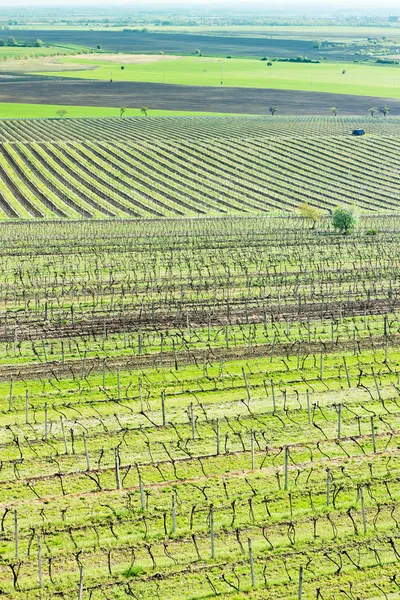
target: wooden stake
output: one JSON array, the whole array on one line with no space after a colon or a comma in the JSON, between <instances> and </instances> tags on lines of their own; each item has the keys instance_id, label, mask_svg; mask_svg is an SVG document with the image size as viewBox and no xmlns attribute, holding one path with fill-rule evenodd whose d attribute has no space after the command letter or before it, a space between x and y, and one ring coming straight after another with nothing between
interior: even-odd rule
<instances>
[{"instance_id":1,"label":"wooden stake","mask_svg":"<svg viewBox=\"0 0 400 600\"><path fill-rule=\"evenodd\" d=\"M367 525L366 516L365 505L363 489L360 485L359 491L361 502L362 513L363 525L363 531L365 535L367 532Z\"/></svg>"},{"instance_id":2,"label":"wooden stake","mask_svg":"<svg viewBox=\"0 0 400 600\"><path fill-rule=\"evenodd\" d=\"M254 444L255 440L254 437L254 433L255 432L251 431L251 453L252 469L254 472L255 468L255 449Z\"/></svg>"},{"instance_id":3,"label":"wooden stake","mask_svg":"<svg viewBox=\"0 0 400 600\"><path fill-rule=\"evenodd\" d=\"M25 396L25 420L26 424L29 424L29 391L30 390L26 389Z\"/></svg>"},{"instance_id":4,"label":"wooden stake","mask_svg":"<svg viewBox=\"0 0 400 600\"><path fill-rule=\"evenodd\" d=\"M141 476L140 472L139 474L139 486L141 503L141 507L144 512L145 509L145 499L143 482Z\"/></svg>"},{"instance_id":5,"label":"wooden stake","mask_svg":"<svg viewBox=\"0 0 400 600\"><path fill-rule=\"evenodd\" d=\"M327 476L327 480L326 497L326 503L329 508L330 505L330 497L331 479L331 473L329 468L326 469Z\"/></svg>"},{"instance_id":6,"label":"wooden stake","mask_svg":"<svg viewBox=\"0 0 400 600\"><path fill-rule=\"evenodd\" d=\"M312 423L311 422L311 411L310 398L309 391L308 389L306 390L307 406L308 420L308 424Z\"/></svg>"},{"instance_id":7,"label":"wooden stake","mask_svg":"<svg viewBox=\"0 0 400 600\"><path fill-rule=\"evenodd\" d=\"M14 512L14 531L15 551L15 557L18 561L19 555L19 549L18 530L18 516L17 509L15 509Z\"/></svg>"},{"instance_id":8,"label":"wooden stake","mask_svg":"<svg viewBox=\"0 0 400 600\"><path fill-rule=\"evenodd\" d=\"M171 532L174 533L176 532L176 511L175 498L175 494L173 494L172 497L171 513L172 517L172 523Z\"/></svg>"},{"instance_id":9,"label":"wooden stake","mask_svg":"<svg viewBox=\"0 0 400 600\"><path fill-rule=\"evenodd\" d=\"M10 382L9 399L9 410L11 413L13 406L13 380L11 376Z\"/></svg>"},{"instance_id":10,"label":"wooden stake","mask_svg":"<svg viewBox=\"0 0 400 600\"><path fill-rule=\"evenodd\" d=\"M161 399L162 417L162 425L165 426L166 424L165 405L165 390L163 390L161 394Z\"/></svg>"},{"instance_id":11,"label":"wooden stake","mask_svg":"<svg viewBox=\"0 0 400 600\"><path fill-rule=\"evenodd\" d=\"M341 425L342 409L342 405L341 402L338 406L338 425L337 438L340 439L341 439Z\"/></svg>"},{"instance_id":12,"label":"wooden stake","mask_svg":"<svg viewBox=\"0 0 400 600\"><path fill-rule=\"evenodd\" d=\"M47 440L48 436L48 410L47 401L44 405L44 409L45 427L45 440Z\"/></svg>"},{"instance_id":13,"label":"wooden stake","mask_svg":"<svg viewBox=\"0 0 400 600\"><path fill-rule=\"evenodd\" d=\"M285 447L285 490L288 490L288 470L289 452L289 448L287 447Z\"/></svg>"},{"instance_id":14,"label":"wooden stake","mask_svg":"<svg viewBox=\"0 0 400 600\"><path fill-rule=\"evenodd\" d=\"M250 404L251 398L250 392L249 388L245 371L243 367L242 368L242 373L246 389L248 401Z\"/></svg>"},{"instance_id":15,"label":"wooden stake","mask_svg":"<svg viewBox=\"0 0 400 600\"><path fill-rule=\"evenodd\" d=\"M40 535L38 535L37 542L38 563L38 581L40 590L43 586L42 564L41 544L41 540Z\"/></svg>"},{"instance_id":16,"label":"wooden stake","mask_svg":"<svg viewBox=\"0 0 400 600\"><path fill-rule=\"evenodd\" d=\"M374 379L375 386L378 396L379 400L382 400L380 391L379 387L373 367L371 367L372 374Z\"/></svg>"},{"instance_id":17,"label":"wooden stake","mask_svg":"<svg viewBox=\"0 0 400 600\"><path fill-rule=\"evenodd\" d=\"M252 542L250 538L248 538L249 559L250 565L251 578L252 588L255 588L256 583L255 582L254 562L252 548Z\"/></svg>"},{"instance_id":18,"label":"wooden stake","mask_svg":"<svg viewBox=\"0 0 400 600\"><path fill-rule=\"evenodd\" d=\"M142 381L140 377L139 382L139 392L140 408L140 412L143 413L143 396Z\"/></svg>"},{"instance_id":19,"label":"wooden stake","mask_svg":"<svg viewBox=\"0 0 400 600\"><path fill-rule=\"evenodd\" d=\"M65 454L69 455L67 441L64 425L62 416L60 414L60 418L61 428L64 444L65 450Z\"/></svg>"},{"instance_id":20,"label":"wooden stake","mask_svg":"<svg viewBox=\"0 0 400 600\"><path fill-rule=\"evenodd\" d=\"M119 491L121 489L120 470L120 461L118 448L116 448L115 451L115 469L116 483L116 487Z\"/></svg>"},{"instance_id":21,"label":"wooden stake","mask_svg":"<svg viewBox=\"0 0 400 600\"><path fill-rule=\"evenodd\" d=\"M271 380L271 390L272 394L273 408L273 412L277 411L276 410L276 401L275 397L274 382L275 381Z\"/></svg>"},{"instance_id":22,"label":"wooden stake","mask_svg":"<svg viewBox=\"0 0 400 600\"><path fill-rule=\"evenodd\" d=\"M91 469L90 460L88 451L87 444L86 434L84 432L83 434L84 448L86 460L87 467L87 471L90 471Z\"/></svg>"},{"instance_id":23,"label":"wooden stake","mask_svg":"<svg viewBox=\"0 0 400 600\"><path fill-rule=\"evenodd\" d=\"M190 408L191 429L192 436L192 440L195 440L195 417L193 403L191 403Z\"/></svg>"},{"instance_id":24,"label":"wooden stake","mask_svg":"<svg viewBox=\"0 0 400 600\"><path fill-rule=\"evenodd\" d=\"M218 456L220 453L220 428L219 419L216 419L216 443L217 445L216 452Z\"/></svg>"},{"instance_id":25,"label":"wooden stake","mask_svg":"<svg viewBox=\"0 0 400 600\"><path fill-rule=\"evenodd\" d=\"M79 589L78 600L82 600L83 596L84 575L84 566L82 565L81 564L79 569L80 571L80 578Z\"/></svg>"},{"instance_id":26,"label":"wooden stake","mask_svg":"<svg viewBox=\"0 0 400 600\"><path fill-rule=\"evenodd\" d=\"M375 434L374 421L374 417L372 416L370 417L371 427L371 432L373 448L373 452L376 453L376 443Z\"/></svg>"},{"instance_id":27,"label":"wooden stake","mask_svg":"<svg viewBox=\"0 0 400 600\"><path fill-rule=\"evenodd\" d=\"M343 361L345 369L347 379L348 387L351 388L351 383L350 379L347 364L346 359L343 355Z\"/></svg>"},{"instance_id":28,"label":"wooden stake","mask_svg":"<svg viewBox=\"0 0 400 600\"><path fill-rule=\"evenodd\" d=\"M209 515L210 522L210 526L211 546L211 559L215 559L215 542L214 521L214 508L212 504L210 507L210 517Z\"/></svg>"},{"instance_id":29,"label":"wooden stake","mask_svg":"<svg viewBox=\"0 0 400 600\"><path fill-rule=\"evenodd\" d=\"M82 379L84 379L86 375L86 351L85 349L82 363Z\"/></svg>"},{"instance_id":30,"label":"wooden stake","mask_svg":"<svg viewBox=\"0 0 400 600\"><path fill-rule=\"evenodd\" d=\"M303 580L303 566L300 566L299 569L299 579L298 596L298 600L302 600L302 596Z\"/></svg>"}]
</instances>

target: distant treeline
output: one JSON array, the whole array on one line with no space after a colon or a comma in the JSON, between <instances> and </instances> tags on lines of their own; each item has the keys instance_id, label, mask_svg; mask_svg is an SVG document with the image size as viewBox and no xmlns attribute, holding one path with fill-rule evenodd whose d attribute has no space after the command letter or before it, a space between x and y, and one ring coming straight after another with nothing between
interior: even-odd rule
<instances>
[{"instance_id":1,"label":"distant treeline","mask_svg":"<svg viewBox=\"0 0 400 600\"><path fill-rule=\"evenodd\" d=\"M42 47L44 44L42 40L38 39L34 41L18 42L15 38L14 36L11 36L6 39L0 39L0 46L3 47Z\"/></svg>"}]
</instances>

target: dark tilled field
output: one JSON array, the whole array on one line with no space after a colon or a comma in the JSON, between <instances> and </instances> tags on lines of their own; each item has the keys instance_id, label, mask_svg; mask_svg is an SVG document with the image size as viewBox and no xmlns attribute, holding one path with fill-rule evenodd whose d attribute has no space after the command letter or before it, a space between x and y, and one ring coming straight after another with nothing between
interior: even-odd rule
<instances>
[{"instance_id":1,"label":"dark tilled field","mask_svg":"<svg viewBox=\"0 0 400 600\"><path fill-rule=\"evenodd\" d=\"M37 78L29 77L24 80L20 79L0 81L0 102L21 102L43 104L96 106L113 107L134 107L147 106L152 109L235 113L246 114L267 114L269 106L276 105L281 115L329 115L331 106L336 106L340 115L366 115L370 107L388 105L391 115L400 115L400 100L384 98L337 94L250 88L185 86L130 82L104 82L50 78Z\"/></svg>"},{"instance_id":2,"label":"dark tilled field","mask_svg":"<svg viewBox=\"0 0 400 600\"><path fill-rule=\"evenodd\" d=\"M285 58L301 56L317 59L325 56L330 59L341 60L361 59L354 54L356 47L346 49L333 47L319 50L313 48L313 42L305 40L268 39L249 37L235 37L183 34L149 33L143 33L131 31L109 32L83 31L56 31L28 30L16 32L16 36L19 41L31 41L39 38L47 44L60 44L64 43L86 46L93 48L100 44L103 50L115 52L152 52L157 53L161 51L174 54L192 54L196 48L208 55L257 56L280 57Z\"/></svg>"}]
</instances>

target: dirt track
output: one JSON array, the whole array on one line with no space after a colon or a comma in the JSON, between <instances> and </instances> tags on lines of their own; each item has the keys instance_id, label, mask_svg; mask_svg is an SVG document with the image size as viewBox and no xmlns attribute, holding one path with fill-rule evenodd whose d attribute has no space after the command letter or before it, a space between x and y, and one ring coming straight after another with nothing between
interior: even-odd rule
<instances>
[{"instance_id":1,"label":"dirt track","mask_svg":"<svg viewBox=\"0 0 400 600\"><path fill-rule=\"evenodd\" d=\"M115 107L139 107L145 105L152 109L237 113L246 114L266 114L270 105L277 105L281 115L330 115L330 107L336 106L340 115L367 115L370 107L388 105L391 115L400 115L400 99L396 99L312 92L249 88L188 86L127 82L107 82L46 78L35 78L30 76L25 79L21 77L14 79L0 78L0 102L20 102L22 97L26 103Z\"/></svg>"}]
</instances>

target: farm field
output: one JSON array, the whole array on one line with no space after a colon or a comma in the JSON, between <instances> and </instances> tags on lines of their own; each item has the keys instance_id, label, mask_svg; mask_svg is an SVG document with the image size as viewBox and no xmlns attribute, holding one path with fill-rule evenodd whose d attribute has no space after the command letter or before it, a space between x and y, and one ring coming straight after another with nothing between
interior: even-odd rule
<instances>
[{"instance_id":1,"label":"farm field","mask_svg":"<svg viewBox=\"0 0 400 600\"><path fill-rule=\"evenodd\" d=\"M150 110L244 114L257 115L266 114L270 106L278 106L280 115L293 115L326 116L330 114L331 107L337 107L339 115L367 115L370 108L388 106L392 116L400 116L400 99L344 94L338 94L304 91L218 86L197 86L132 82L83 80L70 78L63 79L11 73L0 75L0 104L20 103L22 97L25 103L63 106L113 107L118 110L122 105L128 108L148 106Z\"/></svg>"},{"instance_id":2,"label":"farm field","mask_svg":"<svg viewBox=\"0 0 400 600\"><path fill-rule=\"evenodd\" d=\"M308 222L294 216L278 217L148 220L1 223L0 318L1 468L0 472L1 534L0 587L4 598L12 600L153 598L188 600L215 598L280 600L396 599L400 590L399 437L400 291L399 287L400 219L397 215L363 215L355 232L347 236L334 234L328 217L312 231Z\"/></svg>"},{"instance_id":3,"label":"farm field","mask_svg":"<svg viewBox=\"0 0 400 600\"><path fill-rule=\"evenodd\" d=\"M400 27L396 25L386 27L372 26L360 26L356 27L352 26L326 25L246 25L202 25L148 25L147 28L151 31L169 33L183 33L217 35L232 35L249 36L249 35L274 37L283 37L291 39L346 41L366 40L371 37L376 38L387 37L393 39L400 38Z\"/></svg>"},{"instance_id":4,"label":"farm field","mask_svg":"<svg viewBox=\"0 0 400 600\"><path fill-rule=\"evenodd\" d=\"M159 117L138 117L49 120L5 120L0 122L0 215L2 219L59 218L144 218L267 214L281 211L294 213L304 201L327 212L339 204L356 205L363 212L397 211L399 204L399 178L400 119L391 117L358 118L332 117L319 118L261 117ZM354 127L363 127L367 133L362 139L351 136Z\"/></svg>"},{"instance_id":5,"label":"farm field","mask_svg":"<svg viewBox=\"0 0 400 600\"><path fill-rule=\"evenodd\" d=\"M69 64L82 65L82 70L65 71L63 70L46 73L47 76L77 78L82 79L124 82L132 81L203 86L225 86L279 89L377 96L400 98L400 66L382 66L378 65L327 63L312 64L275 62L269 67L267 61L239 59L221 59L201 57L190 57L136 64L125 64L121 55L121 65L112 61L101 61L101 54L88 58L76 58L60 59L61 63L68 61Z\"/></svg>"},{"instance_id":6,"label":"farm field","mask_svg":"<svg viewBox=\"0 0 400 600\"><path fill-rule=\"evenodd\" d=\"M71 54L83 50L83 48L66 45L58 45L56 46L28 47L17 46L13 47L3 46L5 47L0 46L0 62L9 59L25 59L33 57L40 57ZM0 36L1 38L1 31Z\"/></svg>"},{"instance_id":7,"label":"farm field","mask_svg":"<svg viewBox=\"0 0 400 600\"><path fill-rule=\"evenodd\" d=\"M192 55L196 49L200 49L204 55L225 57L225 55L259 57L265 56L273 57L294 58L305 55L315 59L325 56L333 60L362 60L363 58L357 55L358 46L341 47L334 44L329 48L314 49L313 41L305 39L277 39L259 38L252 35L247 37L235 36L198 34L145 32L132 30L116 31L91 31L34 29L14 31L20 41L31 41L40 38L47 44L57 44L68 43L95 49L99 43L104 51L119 52L140 52L157 53L162 51L167 54Z\"/></svg>"},{"instance_id":8,"label":"farm field","mask_svg":"<svg viewBox=\"0 0 400 600\"><path fill-rule=\"evenodd\" d=\"M0 119L42 118L43 119L57 118L57 112L65 107L58 105L34 104L12 103L0 103ZM65 106L68 118L103 117L112 117L119 116L120 112L120 108L88 106ZM190 111L179 111L152 109L149 113L153 116L218 116L218 113L213 113ZM141 116L140 108L126 108L125 117L132 116ZM219 116L229 116L224 113Z\"/></svg>"}]
</instances>

